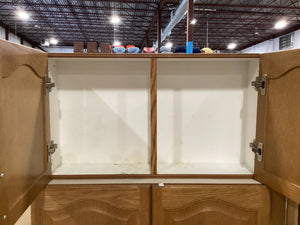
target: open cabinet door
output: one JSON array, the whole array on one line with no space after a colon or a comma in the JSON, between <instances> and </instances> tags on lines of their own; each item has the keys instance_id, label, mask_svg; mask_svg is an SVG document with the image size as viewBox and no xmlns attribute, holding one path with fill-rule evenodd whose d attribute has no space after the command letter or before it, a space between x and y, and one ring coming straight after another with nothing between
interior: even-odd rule
<instances>
[{"instance_id":1,"label":"open cabinet door","mask_svg":"<svg viewBox=\"0 0 300 225\"><path fill-rule=\"evenodd\" d=\"M265 184L269 187L295 201L300 204L300 49L294 50L264 54L261 55L260 68L260 76L267 75L266 88L265 96L261 94L261 90L259 90L256 138L256 144L263 143L262 154L262 159L260 163L257 155L255 161L255 179Z\"/></svg>"},{"instance_id":2,"label":"open cabinet door","mask_svg":"<svg viewBox=\"0 0 300 225\"><path fill-rule=\"evenodd\" d=\"M45 121L48 121L48 113L46 109L48 98L45 93L44 81L47 70L47 54L27 47L0 40L0 144L0 171L1 175L0 182L0 224L14 224L39 193L49 181L50 177L50 166L47 159L47 142L49 138L49 124Z\"/></svg>"}]
</instances>

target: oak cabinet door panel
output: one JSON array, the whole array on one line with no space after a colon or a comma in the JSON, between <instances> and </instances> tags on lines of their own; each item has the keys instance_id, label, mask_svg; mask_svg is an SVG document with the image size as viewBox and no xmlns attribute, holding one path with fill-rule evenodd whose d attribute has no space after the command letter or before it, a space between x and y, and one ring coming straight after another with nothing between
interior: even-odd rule
<instances>
[{"instance_id":1,"label":"oak cabinet door panel","mask_svg":"<svg viewBox=\"0 0 300 225\"><path fill-rule=\"evenodd\" d=\"M270 197L268 189L262 185L167 185L163 187L153 187L153 225L210 225L214 224L221 225L265 225L269 223L270 209Z\"/></svg>"},{"instance_id":2,"label":"oak cabinet door panel","mask_svg":"<svg viewBox=\"0 0 300 225\"><path fill-rule=\"evenodd\" d=\"M49 185L44 192L40 194L33 204L32 209L32 217L33 225L92 225L96 224L101 225L150 225L150 186L122 185Z\"/></svg>"}]
</instances>

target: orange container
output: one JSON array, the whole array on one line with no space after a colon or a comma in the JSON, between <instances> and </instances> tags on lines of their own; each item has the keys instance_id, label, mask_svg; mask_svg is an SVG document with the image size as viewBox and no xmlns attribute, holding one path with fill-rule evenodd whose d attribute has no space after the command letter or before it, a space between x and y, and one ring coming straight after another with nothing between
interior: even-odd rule
<instances>
[{"instance_id":1,"label":"orange container","mask_svg":"<svg viewBox=\"0 0 300 225\"><path fill-rule=\"evenodd\" d=\"M126 50L127 50L132 47L135 47L135 45L128 45L126 46Z\"/></svg>"}]
</instances>

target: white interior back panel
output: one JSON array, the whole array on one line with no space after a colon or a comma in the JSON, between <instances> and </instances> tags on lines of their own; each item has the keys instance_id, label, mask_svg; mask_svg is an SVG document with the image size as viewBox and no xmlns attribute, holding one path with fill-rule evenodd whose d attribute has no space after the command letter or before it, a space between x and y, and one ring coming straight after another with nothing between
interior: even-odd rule
<instances>
[{"instance_id":1,"label":"white interior back panel","mask_svg":"<svg viewBox=\"0 0 300 225\"><path fill-rule=\"evenodd\" d=\"M56 61L57 69L57 78L56 82L58 91L59 107L59 146L61 150L61 166L54 173L62 174L121 173L149 173L149 157L150 153L149 132L149 81L150 62L149 60L83 59L60 59ZM136 169L127 169L136 167L129 164L137 164Z\"/></svg>"},{"instance_id":2,"label":"white interior back panel","mask_svg":"<svg viewBox=\"0 0 300 225\"><path fill-rule=\"evenodd\" d=\"M256 120L256 103L257 93L249 84L258 72L249 71L250 60L224 59L158 59L158 98L157 102L158 118L157 132L158 138L158 172L163 174L168 173L204 173L209 174L214 173L245 174L252 173L254 161L254 154L246 155L252 159L252 165L245 167L245 151L251 152L250 148L245 148L254 137ZM254 111L247 111L247 107L254 107ZM248 131L247 124L254 124L248 128L253 130ZM257 60L253 63L258 68Z\"/></svg>"}]
</instances>

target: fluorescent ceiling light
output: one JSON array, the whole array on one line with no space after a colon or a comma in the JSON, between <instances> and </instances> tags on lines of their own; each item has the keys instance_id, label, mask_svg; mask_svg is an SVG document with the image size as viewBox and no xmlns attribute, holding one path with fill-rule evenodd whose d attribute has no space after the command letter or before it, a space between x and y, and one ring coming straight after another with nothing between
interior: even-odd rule
<instances>
[{"instance_id":1,"label":"fluorescent ceiling light","mask_svg":"<svg viewBox=\"0 0 300 225\"><path fill-rule=\"evenodd\" d=\"M235 49L237 45L236 43L230 43L227 48L230 49Z\"/></svg>"},{"instance_id":2,"label":"fluorescent ceiling light","mask_svg":"<svg viewBox=\"0 0 300 225\"><path fill-rule=\"evenodd\" d=\"M116 16L113 16L110 21L112 24L119 24L121 20L120 17Z\"/></svg>"},{"instance_id":3,"label":"fluorescent ceiling light","mask_svg":"<svg viewBox=\"0 0 300 225\"><path fill-rule=\"evenodd\" d=\"M54 45L58 44L58 40L54 38L50 38L49 43L50 41L50 44Z\"/></svg>"},{"instance_id":4,"label":"fluorescent ceiling light","mask_svg":"<svg viewBox=\"0 0 300 225\"><path fill-rule=\"evenodd\" d=\"M41 45L44 46L49 46L50 44L48 40L45 40L44 43L43 41Z\"/></svg>"},{"instance_id":5,"label":"fluorescent ceiling light","mask_svg":"<svg viewBox=\"0 0 300 225\"><path fill-rule=\"evenodd\" d=\"M118 41L115 41L113 45L114 46L118 46L122 44Z\"/></svg>"},{"instance_id":6,"label":"fluorescent ceiling light","mask_svg":"<svg viewBox=\"0 0 300 225\"><path fill-rule=\"evenodd\" d=\"M25 20L29 19L30 15L26 12L22 10L21 10L17 12L18 17L23 20Z\"/></svg>"},{"instance_id":7,"label":"fluorescent ceiling light","mask_svg":"<svg viewBox=\"0 0 300 225\"><path fill-rule=\"evenodd\" d=\"M204 11L215 12L218 10L216 9L211 9L207 8L209 9L205 8L195 8L196 11Z\"/></svg>"},{"instance_id":8,"label":"fluorescent ceiling light","mask_svg":"<svg viewBox=\"0 0 300 225\"><path fill-rule=\"evenodd\" d=\"M285 20L281 20L277 22L274 27L276 29L282 29L287 26L287 21Z\"/></svg>"},{"instance_id":9,"label":"fluorescent ceiling light","mask_svg":"<svg viewBox=\"0 0 300 225\"><path fill-rule=\"evenodd\" d=\"M165 45L167 46L165 47L172 48L173 44L174 43L169 42Z\"/></svg>"},{"instance_id":10,"label":"fluorescent ceiling light","mask_svg":"<svg viewBox=\"0 0 300 225\"><path fill-rule=\"evenodd\" d=\"M192 25L196 24L197 20L195 19L194 18L191 22Z\"/></svg>"}]
</instances>

